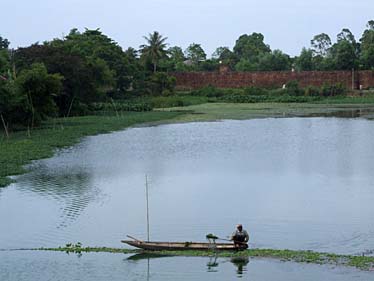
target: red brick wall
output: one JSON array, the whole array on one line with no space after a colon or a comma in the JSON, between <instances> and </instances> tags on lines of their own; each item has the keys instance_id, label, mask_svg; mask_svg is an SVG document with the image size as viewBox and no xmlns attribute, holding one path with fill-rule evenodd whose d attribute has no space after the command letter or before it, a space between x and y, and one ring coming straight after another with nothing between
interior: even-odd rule
<instances>
[{"instance_id":1,"label":"red brick wall","mask_svg":"<svg viewBox=\"0 0 374 281\"><path fill-rule=\"evenodd\" d=\"M238 88L250 86L267 87L271 87L273 86L280 87L290 81L297 80L302 88L309 85L320 86L326 83L329 84L334 84L341 83L349 89L352 88L352 71L311 71L299 72L281 71L279 72L227 72L223 73L217 72L196 72L174 73L171 74L177 78L177 88L182 90L195 89L210 85L221 88ZM360 84L365 88L374 87L374 71L359 71L355 73L354 83L354 87L358 88Z\"/></svg>"},{"instance_id":2,"label":"red brick wall","mask_svg":"<svg viewBox=\"0 0 374 281\"><path fill-rule=\"evenodd\" d=\"M359 71L358 75L359 85L362 85L363 89L372 88L374 87L374 71Z\"/></svg>"}]
</instances>

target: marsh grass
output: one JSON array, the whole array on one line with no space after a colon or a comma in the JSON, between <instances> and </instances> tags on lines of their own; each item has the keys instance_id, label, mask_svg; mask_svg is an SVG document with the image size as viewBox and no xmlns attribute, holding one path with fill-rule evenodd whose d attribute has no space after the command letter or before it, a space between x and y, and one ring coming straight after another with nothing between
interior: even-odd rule
<instances>
[{"instance_id":1,"label":"marsh grass","mask_svg":"<svg viewBox=\"0 0 374 281\"><path fill-rule=\"evenodd\" d=\"M195 251L191 250L181 251L151 251L135 250L120 248L98 247L84 247L79 243L75 244L68 244L64 247L52 248L40 248L34 250L51 251L81 254L83 253L98 252L126 254L141 254L160 257L165 256L171 256L202 257L206 256L229 257L231 258L236 257L271 258L283 261L289 261L301 263L308 263L324 265L329 264L339 266L348 266L355 267L362 270L374 270L374 256L363 256L341 255L330 253L323 253L311 251L280 250L272 249L251 249L233 252L223 251L216 252L212 251Z\"/></svg>"},{"instance_id":2,"label":"marsh grass","mask_svg":"<svg viewBox=\"0 0 374 281\"><path fill-rule=\"evenodd\" d=\"M157 109L161 111L178 111L187 113L177 117L174 121L181 122L211 121L227 119L242 120L257 118L299 117L314 117L319 116L340 117L344 111L348 117L352 115L348 114L358 110L363 112L361 117L368 118L374 118L374 104L342 103L337 104L333 103L320 104L302 103L206 103L202 104L182 107L176 107Z\"/></svg>"}]
</instances>

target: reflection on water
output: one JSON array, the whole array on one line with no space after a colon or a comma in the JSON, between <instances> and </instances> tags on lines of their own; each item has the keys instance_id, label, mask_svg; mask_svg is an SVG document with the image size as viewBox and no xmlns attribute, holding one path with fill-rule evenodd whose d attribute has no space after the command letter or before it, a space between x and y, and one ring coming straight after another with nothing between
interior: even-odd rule
<instances>
[{"instance_id":1,"label":"reflection on water","mask_svg":"<svg viewBox=\"0 0 374 281\"><path fill-rule=\"evenodd\" d=\"M217 268L219 264L217 261L218 257L216 256L211 256L213 257L209 257L209 262L207 264L207 268L208 270L206 271L211 272L216 272L218 271Z\"/></svg>"},{"instance_id":2,"label":"reflection on water","mask_svg":"<svg viewBox=\"0 0 374 281\"><path fill-rule=\"evenodd\" d=\"M220 258L215 255L207 257L204 258L209 261L206 262L207 272L214 273L220 272L219 265L229 262L234 266L237 277L242 277L247 271L247 265L250 261L249 257L240 257L224 258ZM174 256L170 255L164 255L149 253L140 253L128 257L126 260L130 262L147 261L147 280L151 279L150 278L150 270L151 260L155 259L164 258L170 258ZM198 257L190 257L190 259L198 258L196 259L203 259Z\"/></svg>"},{"instance_id":3,"label":"reflection on water","mask_svg":"<svg viewBox=\"0 0 374 281\"><path fill-rule=\"evenodd\" d=\"M249 262L249 258L247 257L234 257L230 260L237 268L237 275L240 276L244 274L247 270L246 267Z\"/></svg>"},{"instance_id":4,"label":"reflection on water","mask_svg":"<svg viewBox=\"0 0 374 281\"><path fill-rule=\"evenodd\" d=\"M343 110L331 111L323 113L312 113L307 115L307 117L328 117L349 118L356 118L361 117L370 118L374 117L374 110L371 108L361 108L357 109L349 109Z\"/></svg>"},{"instance_id":5,"label":"reflection on water","mask_svg":"<svg viewBox=\"0 0 374 281\"><path fill-rule=\"evenodd\" d=\"M22 180L27 180L31 185L21 185L19 189L22 193L26 193L33 192L38 195L54 201L60 207L61 213L60 218L62 218L58 227L65 227L70 223L76 220L81 213L88 205L96 200L100 194L100 190L90 183L91 176L89 172L84 169L73 169L63 170L58 167L48 166L45 162L41 162L34 165L33 168L34 172L32 174L28 174L21 177Z\"/></svg>"}]
</instances>

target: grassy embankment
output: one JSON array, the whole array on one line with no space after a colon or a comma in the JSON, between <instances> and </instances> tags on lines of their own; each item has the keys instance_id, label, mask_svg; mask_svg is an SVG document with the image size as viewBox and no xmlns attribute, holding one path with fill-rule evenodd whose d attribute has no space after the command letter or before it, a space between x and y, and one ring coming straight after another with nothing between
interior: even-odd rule
<instances>
[{"instance_id":1,"label":"grassy embankment","mask_svg":"<svg viewBox=\"0 0 374 281\"><path fill-rule=\"evenodd\" d=\"M56 119L43 123L41 127L33 130L29 133L26 131L20 131L10 134L8 140L3 134L0 140L0 187L8 185L12 180L7 176L24 173L25 169L24 165L28 164L32 160L46 158L52 156L56 148L60 148L73 145L79 141L84 136L106 133L113 131L118 130L137 124L149 122L156 122L163 120L171 119L181 114L177 112L129 112L119 114L118 116L114 115L106 116L95 116L75 117Z\"/></svg>"},{"instance_id":2,"label":"grassy embankment","mask_svg":"<svg viewBox=\"0 0 374 281\"><path fill-rule=\"evenodd\" d=\"M238 252L225 252L203 251L158 251L148 252L137 250L132 250L120 248L96 247L82 247L80 243L76 244L69 244L64 247L54 248L41 248L35 250L56 251L82 254L80 253L99 252L111 253L134 254L146 253L152 258L152 255L161 256L210 256L215 255L219 257L251 257L272 258L284 261L290 261L303 263L324 264L329 264L341 266L348 266L355 267L362 270L374 270L374 257L346 255L340 255L328 253L322 253L310 251L281 250L267 249L251 249Z\"/></svg>"},{"instance_id":3,"label":"grassy embankment","mask_svg":"<svg viewBox=\"0 0 374 281\"><path fill-rule=\"evenodd\" d=\"M369 119L374 119L374 100L373 103L327 103L323 104L301 103L208 103L181 107L161 108L156 110L163 111L173 111L177 110L186 113L174 119L174 122L185 122L208 121L227 119L243 120L256 118L283 117L303 117L320 116L329 117L333 116L342 117L356 117L360 116Z\"/></svg>"}]
</instances>

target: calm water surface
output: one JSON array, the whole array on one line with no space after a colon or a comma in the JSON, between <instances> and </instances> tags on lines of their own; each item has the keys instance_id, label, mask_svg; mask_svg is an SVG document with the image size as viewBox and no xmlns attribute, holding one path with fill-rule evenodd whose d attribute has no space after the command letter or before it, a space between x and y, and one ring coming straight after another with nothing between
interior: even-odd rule
<instances>
[{"instance_id":1,"label":"calm water surface","mask_svg":"<svg viewBox=\"0 0 374 281\"><path fill-rule=\"evenodd\" d=\"M141 238L146 238L145 192L144 184L147 173L150 183L150 211L151 239L157 240L204 241L206 233L213 233L221 237L229 236L237 222L243 223L250 233L252 247L303 249L352 254L374 249L374 122L362 119L314 118L285 118L167 125L152 127L132 128L121 132L85 138L79 145L58 152L54 158L33 162L28 174L17 177L17 183L0 190L0 249L39 247L54 247L80 241L84 245L121 247L120 241L128 234ZM131 264L122 257L110 257L95 255L78 260L90 259L92 263L113 259L128 269ZM170 258L170 263L162 259L154 260L156 264L176 265L169 270L174 273L185 264L178 258ZM51 254L25 254L24 266L35 260L35 267ZM1 264L5 259L14 269L19 260L14 252L0 252ZM251 273L261 267L280 266L275 262L251 261L249 265ZM232 262L220 264L220 275L227 276L226 266L233 270ZM204 266L206 260L190 259L188 263ZM75 261L63 256L61 264L57 262L56 267Z\"/></svg>"},{"instance_id":2,"label":"calm water surface","mask_svg":"<svg viewBox=\"0 0 374 281\"><path fill-rule=\"evenodd\" d=\"M350 268L301 264L263 259L256 259L238 260L210 257L176 257L142 258L120 254L107 254L99 253L84 254L80 257L75 255L68 255L64 253L48 253L23 251L22 253L8 252L1 254L0 273L0 280L10 280L25 281L34 280L45 281L49 280L58 281L62 280L77 281L88 280L93 281L112 280L140 281L209 280L241 280L262 281L266 280L309 281L341 281L372 280L373 273L360 271Z\"/></svg>"}]
</instances>

